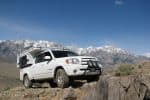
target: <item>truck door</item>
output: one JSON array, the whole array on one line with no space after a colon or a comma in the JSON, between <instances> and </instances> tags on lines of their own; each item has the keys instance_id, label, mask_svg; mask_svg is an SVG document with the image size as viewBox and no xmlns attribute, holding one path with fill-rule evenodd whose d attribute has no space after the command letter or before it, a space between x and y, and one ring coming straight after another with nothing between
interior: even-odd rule
<instances>
[{"instance_id":1,"label":"truck door","mask_svg":"<svg viewBox=\"0 0 150 100\"><path fill-rule=\"evenodd\" d=\"M42 53L36 57L35 62L35 64L33 70L34 75L34 79L41 79L53 77L52 76L51 64L52 58L49 52L45 52L43 53Z\"/></svg>"}]
</instances>

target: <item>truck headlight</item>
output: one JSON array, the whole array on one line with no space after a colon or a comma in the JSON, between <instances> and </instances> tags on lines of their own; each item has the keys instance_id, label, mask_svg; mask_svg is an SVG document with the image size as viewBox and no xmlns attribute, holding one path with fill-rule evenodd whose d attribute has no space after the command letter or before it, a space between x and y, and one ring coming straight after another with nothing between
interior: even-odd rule
<instances>
[{"instance_id":1,"label":"truck headlight","mask_svg":"<svg viewBox=\"0 0 150 100\"><path fill-rule=\"evenodd\" d=\"M103 68L102 64L98 63L98 66L101 68Z\"/></svg>"},{"instance_id":2,"label":"truck headlight","mask_svg":"<svg viewBox=\"0 0 150 100\"><path fill-rule=\"evenodd\" d=\"M68 64L79 64L80 63L79 59L75 58L69 58L71 59L67 59L66 62Z\"/></svg>"}]
</instances>

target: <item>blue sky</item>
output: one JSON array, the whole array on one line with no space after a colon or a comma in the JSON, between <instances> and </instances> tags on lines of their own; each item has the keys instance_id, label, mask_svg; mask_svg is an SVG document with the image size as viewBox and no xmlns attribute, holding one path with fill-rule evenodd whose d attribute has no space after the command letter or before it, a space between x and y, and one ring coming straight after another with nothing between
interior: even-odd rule
<instances>
[{"instance_id":1,"label":"blue sky","mask_svg":"<svg viewBox=\"0 0 150 100\"><path fill-rule=\"evenodd\" d=\"M14 40L19 39L44 40L54 41L66 45L75 45L79 47L98 46L106 45L111 44L137 54L142 54L150 52L150 44L149 46L150 40L150 0L0 0L0 40L6 40L10 39Z\"/></svg>"}]
</instances>

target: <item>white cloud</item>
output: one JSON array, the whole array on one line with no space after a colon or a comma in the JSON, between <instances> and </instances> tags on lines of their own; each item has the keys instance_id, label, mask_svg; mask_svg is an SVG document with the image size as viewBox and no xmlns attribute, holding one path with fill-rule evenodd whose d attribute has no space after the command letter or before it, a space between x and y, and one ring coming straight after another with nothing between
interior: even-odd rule
<instances>
[{"instance_id":1,"label":"white cloud","mask_svg":"<svg viewBox=\"0 0 150 100\"><path fill-rule=\"evenodd\" d=\"M118 5L123 5L124 4L123 0L115 0L115 4Z\"/></svg>"}]
</instances>

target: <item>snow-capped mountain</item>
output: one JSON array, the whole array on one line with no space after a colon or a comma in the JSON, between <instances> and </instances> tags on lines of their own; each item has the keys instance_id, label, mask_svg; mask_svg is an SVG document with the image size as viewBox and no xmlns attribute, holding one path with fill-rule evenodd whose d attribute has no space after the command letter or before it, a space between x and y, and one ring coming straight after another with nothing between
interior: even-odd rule
<instances>
[{"instance_id":1,"label":"snow-capped mountain","mask_svg":"<svg viewBox=\"0 0 150 100\"><path fill-rule=\"evenodd\" d=\"M3 41L0 43L5 42L11 42L15 44L16 45L23 45L24 48L35 47L61 47L61 45L54 42L51 42L43 40L36 41L32 40L5 40L7 41Z\"/></svg>"},{"instance_id":2,"label":"snow-capped mountain","mask_svg":"<svg viewBox=\"0 0 150 100\"><path fill-rule=\"evenodd\" d=\"M101 63L105 66L116 65L114 64L121 63L134 63L138 60L138 56L134 56L136 55L130 53L127 51L120 48L115 47L113 46L108 45L104 46L98 47L93 47L91 46L87 48L79 48L75 46L66 46L66 48L70 48L69 49L78 53L81 55L83 55L97 57ZM0 43L0 59L8 60L13 62L16 61L16 57L18 53L25 49L27 49L31 47L55 47L60 48L65 47L57 43L53 42L51 42L43 40L36 41L30 40L1 40ZM142 57L140 57L140 60L146 59L148 58Z\"/></svg>"},{"instance_id":3,"label":"snow-capped mountain","mask_svg":"<svg viewBox=\"0 0 150 100\"><path fill-rule=\"evenodd\" d=\"M124 54L131 54L129 52L124 50L120 48L115 47L110 45L107 45L99 47L94 47L90 46L86 48L80 48L73 46L68 46L66 47L78 53L79 54L83 54L95 52L99 51L103 51L111 54L119 53Z\"/></svg>"},{"instance_id":4,"label":"snow-capped mountain","mask_svg":"<svg viewBox=\"0 0 150 100\"><path fill-rule=\"evenodd\" d=\"M150 52L145 54L144 55L144 56L150 58Z\"/></svg>"},{"instance_id":5,"label":"snow-capped mountain","mask_svg":"<svg viewBox=\"0 0 150 100\"><path fill-rule=\"evenodd\" d=\"M85 48L78 48L74 46L68 46L68 48L80 54L81 55L85 55L90 56L97 57L101 63L105 66L116 65L114 64L123 63L135 63L139 61L145 61L150 60L150 59L147 58L143 56L138 56L134 54L120 48L115 47L110 45L104 45L106 46L96 47L92 47L92 46Z\"/></svg>"},{"instance_id":6,"label":"snow-capped mountain","mask_svg":"<svg viewBox=\"0 0 150 100\"><path fill-rule=\"evenodd\" d=\"M29 48L32 47L61 47L63 46L54 42L45 41L41 40L37 41L29 40L1 40L0 43L0 58L7 60L15 61L17 59L13 59L16 58L17 54L24 50Z\"/></svg>"},{"instance_id":7,"label":"snow-capped mountain","mask_svg":"<svg viewBox=\"0 0 150 100\"><path fill-rule=\"evenodd\" d=\"M120 48L117 48L113 46L109 45L104 45L106 46L98 47L93 47L91 46L87 48L79 48L78 52L81 54L83 54L84 52L84 54L93 52L102 51L112 54L117 53L126 54L130 54L128 52Z\"/></svg>"}]
</instances>

